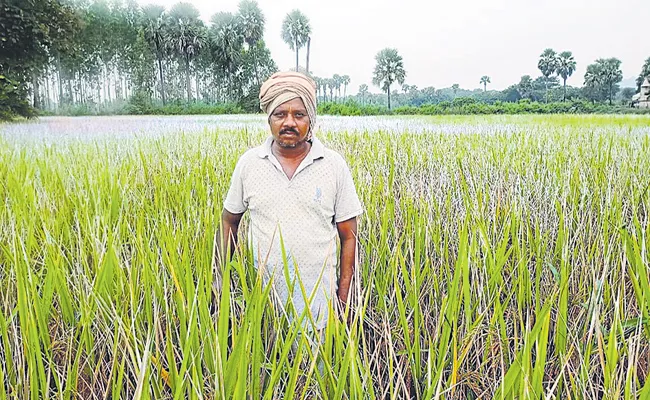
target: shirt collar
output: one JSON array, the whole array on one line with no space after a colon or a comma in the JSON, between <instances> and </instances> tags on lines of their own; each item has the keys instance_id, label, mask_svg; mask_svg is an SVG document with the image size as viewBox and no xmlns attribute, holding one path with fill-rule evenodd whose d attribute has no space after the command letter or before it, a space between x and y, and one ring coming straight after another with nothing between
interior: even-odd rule
<instances>
[{"instance_id":1,"label":"shirt collar","mask_svg":"<svg viewBox=\"0 0 650 400\"><path fill-rule=\"evenodd\" d=\"M306 156L312 160L323 158L325 154L324 149L324 145L316 137L312 137L312 145L309 154ZM271 153L271 148L273 141L273 137L269 136L263 144L259 147L258 154L259 158L268 158Z\"/></svg>"}]
</instances>

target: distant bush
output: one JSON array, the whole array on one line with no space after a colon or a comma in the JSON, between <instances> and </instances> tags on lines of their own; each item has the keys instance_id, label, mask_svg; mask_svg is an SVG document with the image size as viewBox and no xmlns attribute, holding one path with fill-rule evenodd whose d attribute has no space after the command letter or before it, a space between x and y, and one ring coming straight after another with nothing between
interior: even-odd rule
<instances>
[{"instance_id":1,"label":"distant bush","mask_svg":"<svg viewBox=\"0 0 650 400\"><path fill-rule=\"evenodd\" d=\"M154 107L149 114L158 115L210 115L214 114L218 115L225 114L241 114L246 112L238 105L229 103L225 104L188 103L179 103L174 103L163 106Z\"/></svg>"},{"instance_id":2,"label":"distant bush","mask_svg":"<svg viewBox=\"0 0 650 400\"><path fill-rule=\"evenodd\" d=\"M98 106L93 103L70 105L63 105L53 113L41 113L41 115L52 114L57 115L78 116L101 115L210 115L233 114L241 114L246 112L240 105L230 103L224 104L186 103L178 101L164 105L154 104L149 96L135 93L128 102L118 101Z\"/></svg>"},{"instance_id":3,"label":"distant bush","mask_svg":"<svg viewBox=\"0 0 650 400\"><path fill-rule=\"evenodd\" d=\"M516 102L506 102L498 101L488 103L467 97L460 97L449 101L443 101L436 104L424 104L420 106L401 106L389 111L386 107L375 105L363 105L351 100L342 103L326 102L318 104L318 113L324 115L355 116L398 115L463 115L502 114L506 115L517 114L650 114L650 110L642 110L620 105L610 105L579 100L545 103L522 99ZM118 101L99 106L91 103L60 107L54 114L75 116L92 115L212 115L256 113L259 105L252 97L238 103L210 104L200 102L188 103L177 101L163 106L152 102L150 96L135 93L128 102ZM0 108L0 114L4 110Z\"/></svg>"},{"instance_id":4,"label":"distant bush","mask_svg":"<svg viewBox=\"0 0 650 400\"><path fill-rule=\"evenodd\" d=\"M470 98L463 98L463 100L456 99L451 102L444 101L437 104L426 104L419 107L405 106L392 110L392 114L403 115L469 115L492 114L604 114L650 114L650 110L642 110L618 105L596 104L585 101L579 101L544 103L524 99L517 102L503 102L497 101L492 104L482 103Z\"/></svg>"},{"instance_id":5,"label":"distant bush","mask_svg":"<svg viewBox=\"0 0 650 400\"><path fill-rule=\"evenodd\" d=\"M318 105L318 114L349 116L363 116L382 115L389 114L389 111L384 107L373 105L361 105L349 99L346 103L323 102Z\"/></svg>"}]
</instances>

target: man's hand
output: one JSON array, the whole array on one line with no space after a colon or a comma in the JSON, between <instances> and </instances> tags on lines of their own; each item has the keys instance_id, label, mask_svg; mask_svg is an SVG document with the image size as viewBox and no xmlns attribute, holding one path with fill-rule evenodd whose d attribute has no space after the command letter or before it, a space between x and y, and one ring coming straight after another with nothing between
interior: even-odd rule
<instances>
[{"instance_id":1,"label":"man's hand","mask_svg":"<svg viewBox=\"0 0 650 400\"><path fill-rule=\"evenodd\" d=\"M356 259L357 225L357 218L355 217L348 220L337 223L337 229L341 244L340 259L340 273L337 293L341 314L344 312L348 301L355 267Z\"/></svg>"},{"instance_id":2,"label":"man's hand","mask_svg":"<svg viewBox=\"0 0 650 400\"><path fill-rule=\"evenodd\" d=\"M243 215L243 213L239 214L234 214L224 209L222 213L221 222L221 228L217 235L217 255L219 264L229 261L226 257L231 257L236 248L238 231L239 225Z\"/></svg>"}]
</instances>

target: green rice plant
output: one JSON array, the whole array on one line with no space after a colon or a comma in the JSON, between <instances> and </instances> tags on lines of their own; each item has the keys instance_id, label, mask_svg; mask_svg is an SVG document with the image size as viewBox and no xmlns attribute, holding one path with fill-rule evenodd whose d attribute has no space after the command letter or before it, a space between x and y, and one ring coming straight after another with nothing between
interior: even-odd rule
<instances>
[{"instance_id":1,"label":"green rice plant","mask_svg":"<svg viewBox=\"0 0 650 400\"><path fill-rule=\"evenodd\" d=\"M248 220L244 217L239 246L229 263L217 263L215 241L224 197L238 156L268 136L262 118L220 119L205 129L181 130L196 120L134 118L161 131L123 135L106 128L125 129L117 119L47 120L0 126L0 399L138 398L143 399L409 398L430 399L649 398L650 291L648 251L650 244L650 119L646 116L565 115L561 116L464 116L325 119L319 137L348 161L365 211L359 222L359 257L351 303L340 318L332 307L322 337L314 331L313 315L280 303L255 266L245 233ZM32 134L40 125L70 123L70 132L86 132L72 137ZM305 299L313 295L283 268L277 276L289 280Z\"/></svg>"}]
</instances>

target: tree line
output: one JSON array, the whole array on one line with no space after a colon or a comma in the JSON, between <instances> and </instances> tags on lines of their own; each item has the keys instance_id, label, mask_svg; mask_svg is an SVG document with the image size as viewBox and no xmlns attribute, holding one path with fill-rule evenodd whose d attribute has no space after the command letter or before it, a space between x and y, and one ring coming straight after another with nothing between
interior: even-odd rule
<instances>
[{"instance_id":1,"label":"tree line","mask_svg":"<svg viewBox=\"0 0 650 400\"><path fill-rule=\"evenodd\" d=\"M190 3L180 2L167 9L158 5L140 6L133 0L5 0L0 5L0 26L4 30L0 48L0 118L15 114L29 116L34 110L82 106L87 110L128 102L135 113L149 113L154 104L203 104L232 104L245 111L257 111L259 85L278 68L264 42L265 17L255 0L241 0L235 12L217 12L205 23L200 18L199 11ZM308 17L296 8L286 14L281 27L281 38L295 53L295 70L312 75L316 83L319 100L323 102L344 102L350 98L362 105L414 106L452 101L459 97L469 97L481 102L549 101L583 100L612 103L617 97L625 103L635 92L631 87L620 91L619 84L622 80L621 61L615 58L599 59L587 67L582 88L567 86L567 80L576 71L576 62L571 52L545 49L540 56L537 65L541 75L535 79L525 74L518 82L501 91L487 90L492 79L486 74L478 80L483 89L467 90L455 84L448 88L418 87L405 83L407 75L402 57L396 48L384 48L376 54L372 82L385 96L370 93L368 84L361 84L355 97L348 96L349 75L335 74L327 79L310 73L311 25ZM637 91L645 77L650 75L650 59L648 57L637 80ZM306 47L304 67L300 63L301 50Z\"/></svg>"},{"instance_id":2,"label":"tree line","mask_svg":"<svg viewBox=\"0 0 650 400\"><path fill-rule=\"evenodd\" d=\"M96 106L100 104L131 99L136 102L158 101L162 103L203 101L214 103L239 102L249 109L255 109L260 82L278 70L263 39L265 17L255 0L241 0L236 12L219 12L211 16L208 25L202 21L198 10L190 3L180 2L167 9L158 5L139 6L134 0L71 0L64 2L53 0L8 0L0 6L0 25L6 30L0 49L0 97L5 104L9 93L20 93L27 101L27 93L34 108L50 109L55 106L80 105Z\"/></svg>"},{"instance_id":3,"label":"tree line","mask_svg":"<svg viewBox=\"0 0 650 400\"><path fill-rule=\"evenodd\" d=\"M602 58L587 66L583 87L568 87L566 81L575 72L577 64L571 51L557 52L550 48L545 49L540 56L537 65L541 75L534 79L529 75L522 76L518 82L501 91L488 91L487 86L492 81L488 75L481 76L479 82L484 88L471 90L463 89L457 84L441 89L430 87L420 89L415 85L405 84L406 74L402 58L396 49L386 48L377 53L372 83L384 92L385 96L371 94L367 84L361 84L354 99L360 105L377 105L386 106L391 109L391 98L397 101L397 106L407 106L418 107L422 105L450 102L459 97L465 97L490 104L497 102L516 102L521 100L540 101L589 101L593 103L608 102L611 106L620 90L619 100L628 105L634 94L638 92L644 79L650 78L650 57L646 59L636 80L637 88L620 88L619 84L623 78L620 59L614 58ZM395 88L394 84L402 85Z\"/></svg>"}]
</instances>

